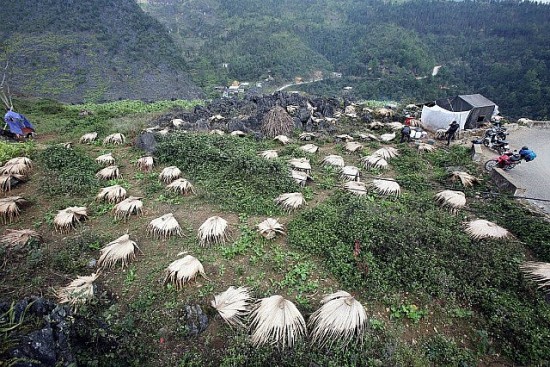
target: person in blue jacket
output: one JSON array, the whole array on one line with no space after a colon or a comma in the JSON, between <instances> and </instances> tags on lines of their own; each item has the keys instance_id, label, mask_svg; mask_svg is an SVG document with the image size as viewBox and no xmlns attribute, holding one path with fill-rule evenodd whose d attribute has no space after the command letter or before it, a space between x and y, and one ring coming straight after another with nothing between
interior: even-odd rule
<instances>
[{"instance_id":1,"label":"person in blue jacket","mask_svg":"<svg viewBox=\"0 0 550 367\"><path fill-rule=\"evenodd\" d=\"M528 148L527 146L523 146L519 152L519 155L527 162L529 162L535 159L536 157L536 153Z\"/></svg>"}]
</instances>

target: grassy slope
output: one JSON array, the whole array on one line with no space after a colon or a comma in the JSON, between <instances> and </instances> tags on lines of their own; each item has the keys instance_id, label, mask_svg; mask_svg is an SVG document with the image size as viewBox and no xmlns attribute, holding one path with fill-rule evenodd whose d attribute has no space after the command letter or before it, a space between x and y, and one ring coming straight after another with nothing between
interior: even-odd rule
<instances>
[{"instance_id":1,"label":"grassy slope","mask_svg":"<svg viewBox=\"0 0 550 367\"><path fill-rule=\"evenodd\" d=\"M387 174L401 182L404 193L398 200L370 194L362 199L340 192L337 172L320 166L324 154L343 154L342 147L327 139L318 141L322 152L312 158L314 184L302 189L289 183L276 164L269 166L255 159L257 150L276 148L283 157L302 155L295 144L282 149L270 142L204 135L164 142L159 150L161 164L151 173L139 173L133 165L141 153L128 146L76 145L73 154L65 155L62 148L46 148L55 142L76 141L84 132L99 131L100 139L112 132L125 132L130 140L150 118L180 102L150 104L122 102L105 105L63 106L50 101L18 101L42 134L28 149L36 164L30 181L11 193L28 198L32 204L9 228L35 228L45 237L45 244L19 253L2 254L0 293L12 299L39 293L52 296L52 288L64 285L76 276L94 272L85 265L97 256L101 247L128 231L144 253L126 269L115 268L102 274L98 282L100 295L96 301L82 308L74 319L78 326L76 351L82 364L119 365L258 365L273 364L299 366L312 362L322 365L476 365L478 360L499 361L502 355L521 364L547 363L550 308L534 284L524 281L516 266L526 257L548 261L548 224L539 218L518 222L509 218L525 218L525 211L506 200L479 199L476 194L491 187L489 182L467 191L468 209L454 216L434 205L432 195L444 187L460 188L448 181L445 166L462 166L473 172L479 168L469 161L467 151L457 148L420 155L416 150L399 146L402 156L391 162L393 169ZM296 303L306 317L317 308L322 297L332 291L348 289L366 306L370 318L368 336L362 348L352 347L330 351L300 345L291 353L280 353L269 348L252 349L247 342L245 332L228 328L209 306L211 298L231 285L245 285L252 288L256 297L280 294ZM144 196L144 215L125 221L115 221L110 213L112 205L95 202L94 196L106 183L97 182L92 174L97 168L92 158L112 151L124 177L116 182L127 188L129 195ZM202 260L209 279L199 278L181 291L162 285L163 269L183 250ZM472 217L487 217L510 229L517 238L500 241L470 241L461 230L461 222ZM205 249L197 244L196 231L206 218L218 214L231 223L231 240L226 244ZM167 193L156 177L163 165L178 164L196 187L197 195L183 197ZM86 205L91 218L66 236L53 231L52 220L57 210L74 205ZM172 211L184 229L185 237L159 241L146 236L145 228L152 219ZM182 321L183 305L200 304L211 320L208 328L201 336L189 338ZM302 191L309 202L308 208L289 214L283 213L270 201L282 190ZM269 243L256 234L253 226L268 215L276 217L286 226L288 235ZM359 155L345 155L346 163L361 166ZM352 254L356 239L362 247L359 257ZM77 177L80 181L60 192L59 188ZM271 185L259 185L268 169ZM92 116L78 117L80 108L94 112ZM66 167L70 158L71 166L81 166L77 173ZM371 144L364 153L371 152L379 146ZM108 328L101 328L98 318L105 321ZM6 155L17 154L2 148Z\"/></svg>"}]
</instances>

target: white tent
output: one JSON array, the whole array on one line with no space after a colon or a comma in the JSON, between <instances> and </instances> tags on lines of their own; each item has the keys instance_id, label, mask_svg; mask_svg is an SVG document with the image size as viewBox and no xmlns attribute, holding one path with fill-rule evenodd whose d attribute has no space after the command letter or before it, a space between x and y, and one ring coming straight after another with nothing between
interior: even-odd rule
<instances>
[{"instance_id":1,"label":"white tent","mask_svg":"<svg viewBox=\"0 0 550 367\"><path fill-rule=\"evenodd\" d=\"M450 111L443 108L437 105L432 106L434 107L423 106L421 117L421 121L422 125L425 129L434 131L440 129L447 129L452 121L457 121L460 125L460 130L464 129L464 126L471 111L456 112Z\"/></svg>"}]
</instances>

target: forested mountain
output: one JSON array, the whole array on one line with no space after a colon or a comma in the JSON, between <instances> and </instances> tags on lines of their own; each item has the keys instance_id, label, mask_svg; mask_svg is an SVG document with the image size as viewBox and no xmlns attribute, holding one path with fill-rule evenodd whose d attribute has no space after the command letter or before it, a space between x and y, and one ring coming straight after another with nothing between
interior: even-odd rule
<instances>
[{"instance_id":1,"label":"forested mountain","mask_svg":"<svg viewBox=\"0 0 550 367\"><path fill-rule=\"evenodd\" d=\"M482 93L497 103L506 114L518 117L522 115L538 118L550 118L550 108L546 102L550 97L550 21L550 6L536 3L511 1L487 2L413 1L396 3L367 0L264 0L138 0L143 9L161 21L184 52L184 56L192 68L195 80L205 88L218 84L226 84L235 79L248 81L264 79L270 75L277 81L288 81L299 75L307 80L316 70L324 72L325 81L305 85L301 88L319 94L336 94L345 86L352 86L354 95L359 98L426 100L461 93ZM438 76L430 77L434 65L443 65ZM342 78L328 79L332 72L342 73Z\"/></svg>"},{"instance_id":2,"label":"forested mountain","mask_svg":"<svg viewBox=\"0 0 550 367\"><path fill-rule=\"evenodd\" d=\"M200 96L200 89L188 78L187 67L174 43L162 25L155 19L143 13L134 0L119 0L115 1L101 0L0 0L0 52L0 59L3 67L8 59L7 79L12 90L32 95L44 96L70 102L133 99L153 100L174 98L191 99Z\"/></svg>"},{"instance_id":3,"label":"forested mountain","mask_svg":"<svg viewBox=\"0 0 550 367\"><path fill-rule=\"evenodd\" d=\"M8 79L12 89L32 95L40 95L72 102L89 100L193 98L200 95L196 83L213 96L214 86L227 85L234 80L253 82L271 80L262 87L284 85L301 76L305 81L322 77L323 81L298 86L303 90L320 95L340 95L345 85L353 88L349 94L356 98L425 101L455 94L482 93L500 105L504 114L514 117L549 118L550 78L550 6L531 2L431 1L386 2L375 0L119 0L115 2L104 0L1 0L0 63L8 59ZM443 65L438 75L430 76L435 65Z\"/></svg>"}]
</instances>

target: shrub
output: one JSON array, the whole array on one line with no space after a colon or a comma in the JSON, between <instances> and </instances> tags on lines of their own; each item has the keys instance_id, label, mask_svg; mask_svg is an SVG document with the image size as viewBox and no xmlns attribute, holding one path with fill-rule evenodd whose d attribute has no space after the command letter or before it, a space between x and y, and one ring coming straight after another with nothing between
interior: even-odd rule
<instances>
[{"instance_id":1,"label":"shrub","mask_svg":"<svg viewBox=\"0 0 550 367\"><path fill-rule=\"evenodd\" d=\"M77 149L67 149L61 146L50 146L41 152L38 158L44 169L46 174L42 176L42 186L45 191L52 195L58 195L62 194L72 196L93 195L93 191L99 187L99 183L95 176L96 171L100 168L93 159L89 157L83 152Z\"/></svg>"},{"instance_id":2,"label":"shrub","mask_svg":"<svg viewBox=\"0 0 550 367\"><path fill-rule=\"evenodd\" d=\"M272 200L281 193L296 191L297 187L289 176L287 165L279 160L266 160L257 155L257 144L250 140L228 136L196 134L176 134L166 138L159 143L157 151L160 160L165 163L178 166L194 182L195 186L202 189L209 200L227 209L252 214L270 214L278 211Z\"/></svg>"},{"instance_id":3,"label":"shrub","mask_svg":"<svg viewBox=\"0 0 550 367\"><path fill-rule=\"evenodd\" d=\"M11 143L0 141L0 165L4 164L7 161L12 158L19 156L29 156L33 152L34 148L34 143L31 141L23 143Z\"/></svg>"},{"instance_id":4,"label":"shrub","mask_svg":"<svg viewBox=\"0 0 550 367\"><path fill-rule=\"evenodd\" d=\"M464 367L477 365L474 356L471 351L458 347L456 342L441 335L436 335L425 342L423 346L426 354L430 362L435 366L460 366Z\"/></svg>"}]
</instances>

